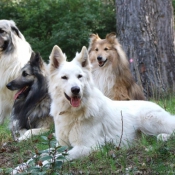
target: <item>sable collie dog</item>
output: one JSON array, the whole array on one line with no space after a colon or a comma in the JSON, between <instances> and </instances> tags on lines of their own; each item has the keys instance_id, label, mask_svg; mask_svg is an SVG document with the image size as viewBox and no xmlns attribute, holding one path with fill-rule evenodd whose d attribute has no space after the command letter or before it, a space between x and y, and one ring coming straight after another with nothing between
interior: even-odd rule
<instances>
[{"instance_id":1,"label":"sable collie dog","mask_svg":"<svg viewBox=\"0 0 175 175\"><path fill-rule=\"evenodd\" d=\"M94 34L93 33L90 37L90 42L88 50L91 63L92 63L92 72L94 80L95 83L100 90L108 97L114 100L145 100L145 98L141 88L136 84L132 76L131 72L129 68L129 63L123 50L114 33L109 33L111 34L107 34L105 39L101 39L98 35Z\"/></svg>"},{"instance_id":2,"label":"sable collie dog","mask_svg":"<svg viewBox=\"0 0 175 175\"><path fill-rule=\"evenodd\" d=\"M53 118L49 115L50 111L50 105L51 101L50 97L48 93L48 88L46 76L47 75L46 66L47 66L44 62L39 54L33 52L31 56L30 61L21 69L20 74L17 78L7 84L7 88L11 90L17 90L14 98L15 98L14 104L12 109L11 120L11 124L10 126L14 139L20 141L28 138L32 135L37 135L43 132L48 131L50 127L53 123Z\"/></svg>"},{"instance_id":3,"label":"sable collie dog","mask_svg":"<svg viewBox=\"0 0 175 175\"><path fill-rule=\"evenodd\" d=\"M92 150L100 145L104 145L108 142L112 142L118 146L121 140L121 146L134 142L136 138L138 138L140 132L150 135L154 135L160 138L164 137L168 138L172 134L175 129L175 116L173 116L155 103L141 100L118 101L114 101L105 96L94 84L91 75L91 65L86 47L82 48L81 52L76 54L75 58L70 62L66 62L66 57L58 46L54 46L50 58L49 69L50 73L49 78L49 92L51 96L51 114L54 118L55 130L56 138L60 145L67 145L73 148L68 153L68 159L76 159L88 155Z\"/></svg>"},{"instance_id":4,"label":"sable collie dog","mask_svg":"<svg viewBox=\"0 0 175 175\"><path fill-rule=\"evenodd\" d=\"M0 74L1 78L0 85L0 124L3 124L4 118L8 116L9 115L10 117L10 113L13 105L13 97L15 92L10 91L6 88L6 84L17 77L19 74L21 68L29 61L32 51L31 47L25 39L23 35L19 30L15 24L15 22L11 20L0 20Z\"/></svg>"}]
</instances>

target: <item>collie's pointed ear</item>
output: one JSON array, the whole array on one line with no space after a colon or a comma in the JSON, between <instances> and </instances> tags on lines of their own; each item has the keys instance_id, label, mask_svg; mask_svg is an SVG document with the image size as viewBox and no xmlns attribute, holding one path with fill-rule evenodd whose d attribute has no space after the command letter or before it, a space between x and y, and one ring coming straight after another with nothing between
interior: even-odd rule
<instances>
[{"instance_id":1,"label":"collie's pointed ear","mask_svg":"<svg viewBox=\"0 0 175 175\"><path fill-rule=\"evenodd\" d=\"M114 42L113 40L113 45L116 50L118 55L118 59L120 60L121 65L128 67L129 65L129 63L126 55L125 52L122 47L117 38L115 38Z\"/></svg>"},{"instance_id":2,"label":"collie's pointed ear","mask_svg":"<svg viewBox=\"0 0 175 175\"><path fill-rule=\"evenodd\" d=\"M59 68L60 64L65 61L66 61L66 58L65 53L64 55L62 51L56 44L53 48L49 58L50 58L50 64L49 62L50 71L52 71L58 68Z\"/></svg>"},{"instance_id":3,"label":"collie's pointed ear","mask_svg":"<svg viewBox=\"0 0 175 175\"><path fill-rule=\"evenodd\" d=\"M112 32L106 35L106 40L110 43L112 44L116 42L114 41L118 38L116 38L116 33Z\"/></svg>"},{"instance_id":4,"label":"collie's pointed ear","mask_svg":"<svg viewBox=\"0 0 175 175\"><path fill-rule=\"evenodd\" d=\"M90 64L88 52L86 47L84 46L83 45L81 52L80 53L76 55L76 60L80 63L83 68L91 69L89 68L91 68L91 64Z\"/></svg>"},{"instance_id":5,"label":"collie's pointed ear","mask_svg":"<svg viewBox=\"0 0 175 175\"><path fill-rule=\"evenodd\" d=\"M97 35L99 34L91 34L89 38L89 45L88 52L91 52L92 49L94 44L99 40L101 40L101 38Z\"/></svg>"},{"instance_id":6,"label":"collie's pointed ear","mask_svg":"<svg viewBox=\"0 0 175 175\"><path fill-rule=\"evenodd\" d=\"M97 41L97 40L102 39L97 35L99 34L91 34L89 38L90 40L90 44L91 44Z\"/></svg>"}]
</instances>

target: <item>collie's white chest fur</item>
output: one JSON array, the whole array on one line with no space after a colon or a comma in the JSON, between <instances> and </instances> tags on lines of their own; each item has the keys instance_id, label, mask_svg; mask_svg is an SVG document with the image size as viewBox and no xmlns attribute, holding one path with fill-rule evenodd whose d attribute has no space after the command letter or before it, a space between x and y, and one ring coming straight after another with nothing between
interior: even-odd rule
<instances>
[{"instance_id":1,"label":"collie's white chest fur","mask_svg":"<svg viewBox=\"0 0 175 175\"><path fill-rule=\"evenodd\" d=\"M92 71L94 82L98 89L106 96L110 98L113 98L114 96L114 91L112 90L114 86L116 78L116 75L113 73L112 72L111 67L103 68L95 67L97 68L92 68Z\"/></svg>"}]
</instances>

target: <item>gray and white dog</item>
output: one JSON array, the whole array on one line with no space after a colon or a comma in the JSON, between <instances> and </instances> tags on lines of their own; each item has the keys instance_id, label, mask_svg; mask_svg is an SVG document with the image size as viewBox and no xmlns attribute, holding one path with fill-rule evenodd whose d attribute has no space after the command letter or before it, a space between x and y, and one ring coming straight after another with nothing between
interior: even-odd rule
<instances>
[{"instance_id":1,"label":"gray and white dog","mask_svg":"<svg viewBox=\"0 0 175 175\"><path fill-rule=\"evenodd\" d=\"M51 101L50 97L48 93L48 88L46 74L47 76L47 66L42 59L39 53L35 53L33 52L31 56L30 61L22 68L18 77L7 84L7 88L12 91L17 90L15 97L11 115L11 123L10 127L13 136L15 140L20 141L30 138L33 135L38 135L44 132L48 132L53 122L53 118L49 115L50 111L50 105Z\"/></svg>"},{"instance_id":2,"label":"gray and white dog","mask_svg":"<svg viewBox=\"0 0 175 175\"><path fill-rule=\"evenodd\" d=\"M32 51L31 47L17 27L14 21L10 20L0 20L0 75L1 79L0 84L0 124L3 124L4 120L5 116L6 118L10 114L12 107L14 101L13 98L15 92L10 91L6 88L6 84L17 77L19 73L21 68L27 63L30 58Z\"/></svg>"}]
</instances>

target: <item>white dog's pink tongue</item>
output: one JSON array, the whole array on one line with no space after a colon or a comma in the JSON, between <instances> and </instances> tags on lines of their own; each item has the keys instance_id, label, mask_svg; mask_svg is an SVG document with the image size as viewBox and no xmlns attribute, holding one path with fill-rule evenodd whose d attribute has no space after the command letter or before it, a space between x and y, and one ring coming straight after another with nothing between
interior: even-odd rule
<instances>
[{"instance_id":1,"label":"white dog's pink tongue","mask_svg":"<svg viewBox=\"0 0 175 175\"><path fill-rule=\"evenodd\" d=\"M74 97L72 98L71 99L71 105L74 107L79 107L79 106L81 102L80 98Z\"/></svg>"}]
</instances>

